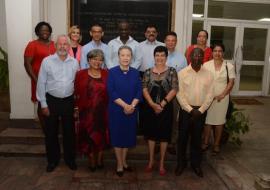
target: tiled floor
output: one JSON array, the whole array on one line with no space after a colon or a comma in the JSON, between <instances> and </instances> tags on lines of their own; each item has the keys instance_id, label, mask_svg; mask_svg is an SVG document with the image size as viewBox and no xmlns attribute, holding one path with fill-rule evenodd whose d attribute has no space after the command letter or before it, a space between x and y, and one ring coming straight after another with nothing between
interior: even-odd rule
<instances>
[{"instance_id":1,"label":"tiled floor","mask_svg":"<svg viewBox=\"0 0 270 190\"><path fill-rule=\"evenodd\" d=\"M0 189L3 190L56 190L123 190L192 190L225 190L227 189L223 182L218 178L214 170L206 164L203 165L204 174L204 178L198 178L188 167L180 177L176 177L173 172L175 164L171 162L166 163L168 171L167 176L159 176L158 171L157 170L152 173L144 173L145 162L129 162L136 169L130 173L126 173L121 178L116 175L114 171L114 161L105 161L106 166L105 169L93 173L88 170L86 160L82 160L78 161L78 170L74 172L70 170L62 163L51 173L45 173L46 162L45 158L16 158L0 157Z\"/></svg>"}]
</instances>

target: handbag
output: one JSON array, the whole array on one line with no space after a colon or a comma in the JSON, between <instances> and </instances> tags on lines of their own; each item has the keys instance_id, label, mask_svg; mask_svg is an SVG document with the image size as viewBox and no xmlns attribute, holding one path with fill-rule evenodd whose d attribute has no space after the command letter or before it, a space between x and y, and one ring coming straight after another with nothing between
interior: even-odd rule
<instances>
[{"instance_id":1,"label":"handbag","mask_svg":"<svg viewBox=\"0 0 270 190\"><path fill-rule=\"evenodd\" d=\"M229 120L231 118L234 108L234 102L233 104L230 94L229 97L229 102L227 111L226 115L226 119ZM227 62L226 61L226 65L227 79L227 85L229 83L229 79L228 72Z\"/></svg>"}]
</instances>

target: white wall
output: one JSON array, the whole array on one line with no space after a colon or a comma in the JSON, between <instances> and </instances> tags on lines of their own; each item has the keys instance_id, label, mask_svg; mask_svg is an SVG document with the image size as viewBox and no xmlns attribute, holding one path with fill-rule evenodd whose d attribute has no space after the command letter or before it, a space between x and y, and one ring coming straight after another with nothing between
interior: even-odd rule
<instances>
[{"instance_id":1,"label":"white wall","mask_svg":"<svg viewBox=\"0 0 270 190\"><path fill-rule=\"evenodd\" d=\"M6 32L7 34L6 29L6 23L5 8L5 0L0 0L0 45L6 52L7 50L7 43Z\"/></svg>"},{"instance_id":2,"label":"white wall","mask_svg":"<svg viewBox=\"0 0 270 190\"><path fill-rule=\"evenodd\" d=\"M5 0L6 14L7 40L9 60L9 69L10 91L10 97L11 109L10 118L33 118L34 114L34 110L33 105L30 100L31 93L30 90L30 80L25 71L23 59L24 49L26 45L32 38L32 32L33 28L32 21L32 4L34 0L25 0L21 1L15 0Z\"/></svg>"},{"instance_id":3,"label":"white wall","mask_svg":"<svg viewBox=\"0 0 270 190\"><path fill-rule=\"evenodd\" d=\"M55 39L57 36L58 35L67 33L67 26L68 22L67 13L68 6L67 4L68 0L56 0L58 1L52 0L48 0L47 6L48 12L47 17L48 15L48 21L51 25L53 29L52 39Z\"/></svg>"},{"instance_id":4,"label":"white wall","mask_svg":"<svg viewBox=\"0 0 270 190\"><path fill-rule=\"evenodd\" d=\"M178 40L177 49L181 51L180 52L184 53L186 49L187 45L188 47L190 43L190 36L192 28L192 17L193 1L191 0L175 0L175 32L176 32L178 36Z\"/></svg>"}]
</instances>

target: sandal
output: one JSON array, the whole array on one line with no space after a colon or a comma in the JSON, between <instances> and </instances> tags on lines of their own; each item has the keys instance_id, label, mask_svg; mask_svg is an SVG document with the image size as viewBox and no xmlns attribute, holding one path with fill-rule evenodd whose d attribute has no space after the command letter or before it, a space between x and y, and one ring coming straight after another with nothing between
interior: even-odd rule
<instances>
[{"instance_id":1,"label":"sandal","mask_svg":"<svg viewBox=\"0 0 270 190\"><path fill-rule=\"evenodd\" d=\"M205 143L203 143L201 147L202 152L205 152L209 149L210 145Z\"/></svg>"},{"instance_id":2,"label":"sandal","mask_svg":"<svg viewBox=\"0 0 270 190\"><path fill-rule=\"evenodd\" d=\"M220 146L218 145L214 145L213 150L214 151L212 151L214 155L218 155L216 154L220 153Z\"/></svg>"}]
</instances>

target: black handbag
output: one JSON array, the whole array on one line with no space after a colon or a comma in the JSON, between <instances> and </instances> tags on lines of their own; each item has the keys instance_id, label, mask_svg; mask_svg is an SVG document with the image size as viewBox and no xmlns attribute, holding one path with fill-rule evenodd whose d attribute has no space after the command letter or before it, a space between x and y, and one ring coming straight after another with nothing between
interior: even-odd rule
<instances>
[{"instance_id":1,"label":"black handbag","mask_svg":"<svg viewBox=\"0 0 270 190\"><path fill-rule=\"evenodd\" d=\"M230 94L229 97L229 102L227 111L226 115L226 119L229 120L231 117L234 109L234 105L232 101ZM226 61L226 65L227 79L227 85L229 83L229 79L228 72L227 62Z\"/></svg>"}]
</instances>

